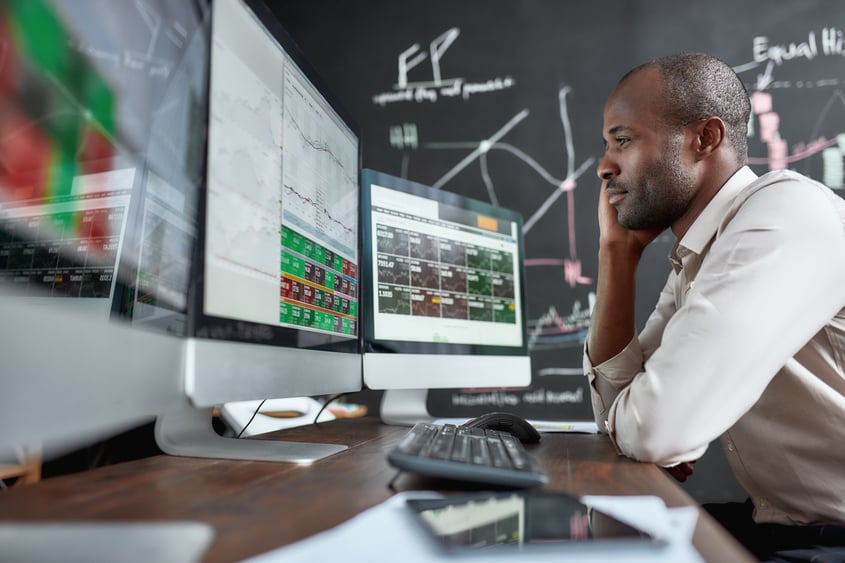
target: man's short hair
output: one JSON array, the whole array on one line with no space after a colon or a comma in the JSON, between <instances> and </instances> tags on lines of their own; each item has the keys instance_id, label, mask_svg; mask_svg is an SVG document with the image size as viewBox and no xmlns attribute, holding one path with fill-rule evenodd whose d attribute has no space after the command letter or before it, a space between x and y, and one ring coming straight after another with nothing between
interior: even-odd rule
<instances>
[{"instance_id":1,"label":"man's short hair","mask_svg":"<svg viewBox=\"0 0 845 563\"><path fill-rule=\"evenodd\" d=\"M662 108L666 123L671 126L680 127L712 117L719 117L725 123L727 137L734 148L739 164L745 164L747 157L747 129L751 108L748 94L741 80L728 64L710 55L699 53L682 53L662 57L643 64L631 70L620 81L620 85L628 77L646 68L657 68L663 77Z\"/></svg>"}]
</instances>

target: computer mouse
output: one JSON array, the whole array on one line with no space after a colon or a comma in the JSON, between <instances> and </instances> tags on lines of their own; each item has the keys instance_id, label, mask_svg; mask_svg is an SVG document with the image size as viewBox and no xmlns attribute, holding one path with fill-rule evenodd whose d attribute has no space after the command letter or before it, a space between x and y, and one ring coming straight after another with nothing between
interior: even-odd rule
<instances>
[{"instance_id":1,"label":"computer mouse","mask_svg":"<svg viewBox=\"0 0 845 563\"><path fill-rule=\"evenodd\" d=\"M489 412L481 415L464 423L462 426L474 428L492 429L497 431L510 433L524 443L535 443L540 441L541 437L536 428L525 419L512 413L504 412Z\"/></svg>"}]
</instances>

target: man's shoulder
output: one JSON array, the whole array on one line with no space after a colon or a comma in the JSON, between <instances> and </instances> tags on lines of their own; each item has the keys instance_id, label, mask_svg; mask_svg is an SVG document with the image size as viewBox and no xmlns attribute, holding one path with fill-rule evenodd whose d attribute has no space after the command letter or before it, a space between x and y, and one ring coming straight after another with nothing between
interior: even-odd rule
<instances>
[{"instance_id":1,"label":"man's shoulder","mask_svg":"<svg viewBox=\"0 0 845 563\"><path fill-rule=\"evenodd\" d=\"M794 182L810 184L820 187L829 188L823 184L811 178L793 170L784 169L773 170L761 175L753 182L746 186L746 189L753 188L760 188L786 182Z\"/></svg>"},{"instance_id":2,"label":"man's shoulder","mask_svg":"<svg viewBox=\"0 0 845 563\"><path fill-rule=\"evenodd\" d=\"M800 173L790 170L775 170L762 175L739 190L722 219L721 230L738 215L748 217L747 213L773 220L804 217L814 217L819 220L826 216L831 220L845 224L845 201L829 187ZM754 200L757 205L747 205ZM834 210L834 214L828 214L830 210ZM766 212L761 214L761 208Z\"/></svg>"},{"instance_id":3,"label":"man's shoulder","mask_svg":"<svg viewBox=\"0 0 845 563\"><path fill-rule=\"evenodd\" d=\"M814 193L825 198L842 201L831 188L818 181L793 170L783 169L768 172L760 176L755 180L744 187L737 198L737 203L745 201L753 195L774 188L781 188L789 190L797 197L805 198ZM796 187L801 189L791 190Z\"/></svg>"}]
</instances>

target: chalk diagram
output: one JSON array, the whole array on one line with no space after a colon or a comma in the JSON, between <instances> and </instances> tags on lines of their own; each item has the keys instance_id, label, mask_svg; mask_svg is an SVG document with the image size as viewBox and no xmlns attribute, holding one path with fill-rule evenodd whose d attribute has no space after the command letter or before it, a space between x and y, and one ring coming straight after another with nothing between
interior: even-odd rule
<instances>
[{"instance_id":1,"label":"chalk diagram","mask_svg":"<svg viewBox=\"0 0 845 563\"><path fill-rule=\"evenodd\" d=\"M90 58L124 68L130 71L143 73L151 77L168 78L171 74L175 58L170 54L166 57L158 56L155 51L176 49L174 53L179 53L185 46L189 37L189 31L182 23L173 18L165 18L152 6L144 0L134 0L133 4L142 25L133 26L134 40L139 33L145 36L142 38L138 37L136 42L140 48L109 46L91 43L86 40L73 40L69 45Z\"/></svg>"},{"instance_id":2,"label":"chalk diagram","mask_svg":"<svg viewBox=\"0 0 845 563\"><path fill-rule=\"evenodd\" d=\"M496 205L500 204L494 182L489 172L488 159L492 151L504 151L516 157L536 173L544 185L551 186L551 191L542 204L528 216L524 224L524 232L527 238L535 225L550 213L558 200L565 195L568 248L568 254L565 258L555 257L525 258L526 269L543 268L553 268L562 272L562 279L570 288L593 285L593 278L583 275L578 254L575 226L575 191L578 179L586 172L591 171L596 159L591 156L576 166L574 142L567 103L567 95L571 93L571 87L567 86L559 89L558 98L560 119L565 137L566 169L564 178L557 177L541 166L536 160L519 148L502 140L508 133L529 116L529 109L523 109L489 137L479 142L430 142L421 144L421 148L435 150L471 150L462 160L432 185L436 188L442 187L463 169L477 161L490 202ZM553 304L539 317L528 321L529 350L579 346L583 342L589 322L593 296L591 291L585 301L574 299L570 312L560 313Z\"/></svg>"},{"instance_id":3,"label":"chalk diagram","mask_svg":"<svg viewBox=\"0 0 845 563\"><path fill-rule=\"evenodd\" d=\"M165 78L169 76L173 65L172 61L155 56L154 51L162 35L174 46L180 50L184 47L188 37L188 33L184 26L177 21L168 21L167 28L163 30L162 17L154 9L141 0L135 0L134 4L149 34L149 41L146 49L142 52L133 51L128 49L124 51L123 58L127 66L138 69L147 68L150 76L161 76Z\"/></svg>"},{"instance_id":4,"label":"chalk diagram","mask_svg":"<svg viewBox=\"0 0 845 563\"><path fill-rule=\"evenodd\" d=\"M54 86L62 90L62 108L65 113L44 116L48 119L65 120L70 110L84 124L93 128L116 149L131 153L146 145L149 139L150 121L153 115L170 112L176 123L184 122L191 109L186 100L170 100L159 104L159 100L174 75L177 64L188 47L194 30L199 23L196 12L187 5L160 12L158 3L145 0L105 5L102 0L78 0L72 3L54 3L49 9L62 31L50 40L73 51L63 67L68 76L59 75ZM84 71L78 68L74 58L82 60ZM179 149L167 135L161 139ZM95 13L109 16L92 18ZM114 120L120 129L113 129Z\"/></svg>"},{"instance_id":5,"label":"chalk diagram","mask_svg":"<svg viewBox=\"0 0 845 563\"><path fill-rule=\"evenodd\" d=\"M766 167L763 171L783 169L795 169L823 183L844 196L845 184L845 98L842 80L833 77L827 78L799 80L777 80L774 75L775 61L768 60L761 72L762 62L753 62L735 67L735 71L742 77L747 73L758 71L752 83L748 86L752 104L752 113L749 125L749 140L758 141L767 152L764 156L753 154L753 148L749 152L749 165ZM779 112L773 91L798 90L804 95L824 100L816 105L807 99L808 107L820 107L818 115L806 140L790 143L782 131L782 116ZM820 155L820 160L811 158Z\"/></svg>"}]
</instances>

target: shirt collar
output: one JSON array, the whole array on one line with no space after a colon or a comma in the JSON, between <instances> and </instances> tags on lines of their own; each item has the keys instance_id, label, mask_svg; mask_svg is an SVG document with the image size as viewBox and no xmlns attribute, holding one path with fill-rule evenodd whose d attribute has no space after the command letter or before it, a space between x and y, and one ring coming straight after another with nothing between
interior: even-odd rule
<instances>
[{"instance_id":1,"label":"shirt collar","mask_svg":"<svg viewBox=\"0 0 845 563\"><path fill-rule=\"evenodd\" d=\"M682 248L699 255L715 234L725 214L735 198L742 189L757 179L757 175L746 165L732 175L706 206L692 224L683 237L674 247L672 254L677 255Z\"/></svg>"}]
</instances>

